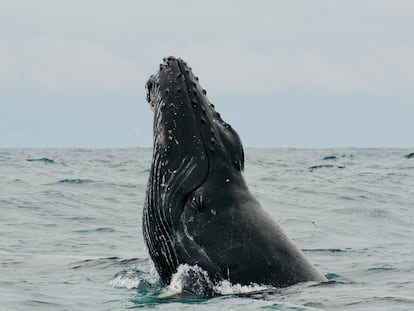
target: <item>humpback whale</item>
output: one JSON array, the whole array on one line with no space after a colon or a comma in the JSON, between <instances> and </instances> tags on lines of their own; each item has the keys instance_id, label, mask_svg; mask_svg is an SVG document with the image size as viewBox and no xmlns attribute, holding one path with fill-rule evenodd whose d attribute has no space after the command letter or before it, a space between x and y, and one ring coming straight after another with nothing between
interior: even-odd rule
<instances>
[{"instance_id":1,"label":"humpback whale","mask_svg":"<svg viewBox=\"0 0 414 311\"><path fill-rule=\"evenodd\" d=\"M153 130L153 155L143 212L143 234L150 255L162 281L168 284L180 265L198 266L207 273L212 283L227 280L232 283L241 285L258 284L285 287L301 282L326 280L305 257L302 253L285 234L277 223L272 220L249 190L242 173L244 168L244 151L238 134L229 124L225 122L208 99L204 90L188 65L181 59L170 56L164 59L156 74L152 75L146 84L146 97L154 113Z\"/></svg>"}]
</instances>

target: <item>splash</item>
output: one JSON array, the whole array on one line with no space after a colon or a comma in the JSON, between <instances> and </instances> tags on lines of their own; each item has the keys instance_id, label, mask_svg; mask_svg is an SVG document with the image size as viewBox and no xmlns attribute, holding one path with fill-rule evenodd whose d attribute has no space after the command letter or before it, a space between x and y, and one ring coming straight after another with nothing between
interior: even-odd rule
<instances>
[{"instance_id":1,"label":"splash","mask_svg":"<svg viewBox=\"0 0 414 311\"><path fill-rule=\"evenodd\" d=\"M139 284L142 279L141 277L131 272L134 272L132 271L121 271L123 272L117 274L114 279L109 282L110 285L115 288L123 288L132 289L137 288Z\"/></svg>"},{"instance_id":2,"label":"splash","mask_svg":"<svg viewBox=\"0 0 414 311\"><path fill-rule=\"evenodd\" d=\"M218 284L214 286L214 290L217 294L222 295L237 295L252 294L266 291L270 290L275 289L275 288L269 285L261 285L253 283L249 284L250 285L233 284L228 281L229 280L225 280L218 283Z\"/></svg>"},{"instance_id":3,"label":"splash","mask_svg":"<svg viewBox=\"0 0 414 311\"><path fill-rule=\"evenodd\" d=\"M109 285L115 288L125 288L129 290L136 289L139 294L145 295L149 293L155 293L160 291L162 287L157 273L154 266L152 264L148 259L140 260L133 265L132 266L128 264L129 267L115 274L112 280L109 281Z\"/></svg>"},{"instance_id":4,"label":"splash","mask_svg":"<svg viewBox=\"0 0 414 311\"><path fill-rule=\"evenodd\" d=\"M161 289L161 285L159 281L158 275L156 275L156 272L146 272L135 268L133 269L127 269L120 272L116 274L114 278L109 282L109 285L115 288L125 288L129 290L136 289L140 295L155 294L159 293Z\"/></svg>"},{"instance_id":5,"label":"splash","mask_svg":"<svg viewBox=\"0 0 414 311\"><path fill-rule=\"evenodd\" d=\"M166 298L183 295L204 296L202 297L211 296L234 295L240 295L251 294L266 291L274 288L272 286L262 285L252 283L248 285L233 284L227 280L225 280L215 283L210 280L207 272L197 265L191 266L187 264L183 264L178 267L177 271L173 276L169 286L167 288L160 296Z\"/></svg>"},{"instance_id":6,"label":"splash","mask_svg":"<svg viewBox=\"0 0 414 311\"><path fill-rule=\"evenodd\" d=\"M207 273L207 272L197 265L192 266L187 264L183 264L177 267L177 271L172 277L171 281L165 292L160 295L163 297L171 297L181 295L207 296L211 296L214 294L213 289L214 286Z\"/></svg>"}]
</instances>

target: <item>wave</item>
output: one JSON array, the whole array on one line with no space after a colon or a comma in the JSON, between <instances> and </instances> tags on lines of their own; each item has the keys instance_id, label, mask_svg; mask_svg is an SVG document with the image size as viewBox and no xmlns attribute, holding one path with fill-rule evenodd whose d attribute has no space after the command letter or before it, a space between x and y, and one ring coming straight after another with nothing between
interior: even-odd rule
<instances>
[{"instance_id":1,"label":"wave","mask_svg":"<svg viewBox=\"0 0 414 311\"><path fill-rule=\"evenodd\" d=\"M115 229L108 227L100 227L98 228L92 229L78 230L72 231L74 232L79 233L83 233L100 232L107 232L112 233L116 231Z\"/></svg>"},{"instance_id":2,"label":"wave","mask_svg":"<svg viewBox=\"0 0 414 311\"><path fill-rule=\"evenodd\" d=\"M338 158L352 158L354 157L353 154L342 154L340 155L331 155L323 157L322 160L328 161L331 160L338 160Z\"/></svg>"},{"instance_id":3,"label":"wave","mask_svg":"<svg viewBox=\"0 0 414 311\"><path fill-rule=\"evenodd\" d=\"M333 273L328 273L326 274L325 275L326 279L328 279L330 281L336 279L340 277L340 275Z\"/></svg>"},{"instance_id":4,"label":"wave","mask_svg":"<svg viewBox=\"0 0 414 311\"><path fill-rule=\"evenodd\" d=\"M315 165L317 166L312 166L308 168L312 173L315 170L325 168L329 168L344 169L345 167L345 166L329 165Z\"/></svg>"},{"instance_id":5,"label":"wave","mask_svg":"<svg viewBox=\"0 0 414 311\"><path fill-rule=\"evenodd\" d=\"M303 252L307 252L312 253L310 252L327 253L343 253L348 252L352 249L346 248L348 249L343 249L329 248L325 249L319 248L321 249L302 249Z\"/></svg>"},{"instance_id":6,"label":"wave","mask_svg":"<svg viewBox=\"0 0 414 311\"><path fill-rule=\"evenodd\" d=\"M56 162L53 160L45 157L43 158L37 158L32 159L30 158L26 160L29 162L40 162L48 164L53 164Z\"/></svg>"},{"instance_id":7,"label":"wave","mask_svg":"<svg viewBox=\"0 0 414 311\"><path fill-rule=\"evenodd\" d=\"M59 180L58 183L75 184L83 184L92 183L96 182L96 181L89 179L62 179L64 180Z\"/></svg>"},{"instance_id":8,"label":"wave","mask_svg":"<svg viewBox=\"0 0 414 311\"><path fill-rule=\"evenodd\" d=\"M397 270L397 269L392 267L388 267L382 266L384 267L372 267L367 269L368 271L375 272L379 272L390 271Z\"/></svg>"},{"instance_id":9,"label":"wave","mask_svg":"<svg viewBox=\"0 0 414 311\"><path fill-rule=\"evenodd\" d=\"M409 159L414 158L414 152L412 153L410 153L404 156L405 158Z\"/></svg>"},{"instance_id":10,"label":"wave","mask_svg":"<svg viewBox=\"0 0 414 311\"><path fill-rule=\"evenodd\" d=\"M337 156L326 156L321 160L336 160L337 158Z\"/></svg>"},{"instance_id":11,"label":"wave","mask_svg":"<svg viewBox=\"0 0 414 311\"><path fill-rule=\"evenodd\" d=\"M75 262L70 265L70 268L75 270L79 269L83 269L98 268L104 269L108 267L127 267L133 265L138 266L144 261L146 262L147 260L140 259L138 258L124 259L117 257L105 257L103 258L98 258L88 259L80 261Z\"/></svg>"}]
</instances>

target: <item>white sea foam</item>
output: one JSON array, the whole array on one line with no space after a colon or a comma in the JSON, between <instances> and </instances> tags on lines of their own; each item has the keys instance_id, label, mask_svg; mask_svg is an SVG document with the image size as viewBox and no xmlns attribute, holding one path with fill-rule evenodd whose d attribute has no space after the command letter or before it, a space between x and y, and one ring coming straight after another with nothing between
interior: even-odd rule
<instances>
[{"instance_id":1,"label":"white sea foam","mask_svg":"<svg viewBox=\"0 0 414 311\"><path fill-rule=\"evenodd\" d=\"M264 285L252 284L248 285L234 284L226 280L215 283L211 281L206 271L196 265L192 266L187 264L183 264L178 267L176 272L173 276L171 281L165 292L160 296L165 297L170 297L182 294L207 295L234 295L254 293L272 289L273 287Z\"/></svg>"},{"instance_id":2,"label":"white sea foam","mask_svg":"<svg viewBox=\"0 0 414 311\"><path fill-rule=\"evenodd\" d=\"M212 290L213 284L209 278L207 272L200 267L196 265L192 266L193 265L183 264L177 268L177 272L173 274L171 281L165 292L161 295L164 297L168 297L177 295L181 294L206 295Z\"/></svg>"},{"instance_id":3,"label":"white sea foam","mask_svg":"<svg viewBox=\"0 0 414 311\"><path fill-rule=\"evenodd\" d=\"M213 287L214 292L221 295L233 295L246 294L264 291L270 289L274 288L273 287L266 285L261 285L252 283L249 285L233 284L230 282L226 280L220 282Z\"/></svg>"},{"instance_id":4,"label":"white sea foam","mask_svg":"<svg viewBox=\"0 0 414 311\"><path fill-rule=\"evenodd\" d=\"M125 288L129 289L140 288L140 286L151 286L159 282L159 277L153 265L141 267L134 267L120 272L116 274L114 278L109 282L109 285L115 288ZM144 268L146 271L141 270Z\"/></svg>"},{"instance_id":5,"label":"white sea foam","mask_svg":"<svg viewBox=\"0 0 414 311\"><path fill-rule=\"evenodd\" d=\"M124 275L117 275L114 279L109 282L109 283L112 287L119 288L125 288L130 289L137 288L139 284L142 279L138 276L133 277L129 277Z\"/></svg>"}]
</instances>

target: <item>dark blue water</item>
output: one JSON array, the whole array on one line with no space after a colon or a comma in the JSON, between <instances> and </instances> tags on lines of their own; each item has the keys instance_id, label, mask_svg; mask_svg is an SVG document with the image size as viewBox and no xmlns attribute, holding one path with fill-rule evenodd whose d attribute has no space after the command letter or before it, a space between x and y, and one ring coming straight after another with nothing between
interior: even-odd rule
<instances>
[{"instance_id":1,"label":"dark blue water","mask_svg":"<svg viewBox=\"0 0 414 311\"><path fill-rule=\"evenodd\" d=\"M224 284L217 290L224 295L210 299L180 296L179 275L169 288L162 287L144 246L141 230L141 214L151 157L151 149L91 150L0 150L0 310L119 310L131 308L182 310L273 310L414 310L414 157L407 156L414 150L361 149L319 150L247 149L245 176L251 189L265 208L312 262L330 281L322 284L308 283L281 289L256 286L246 287Z\"/></svg>"}]
</instances>

